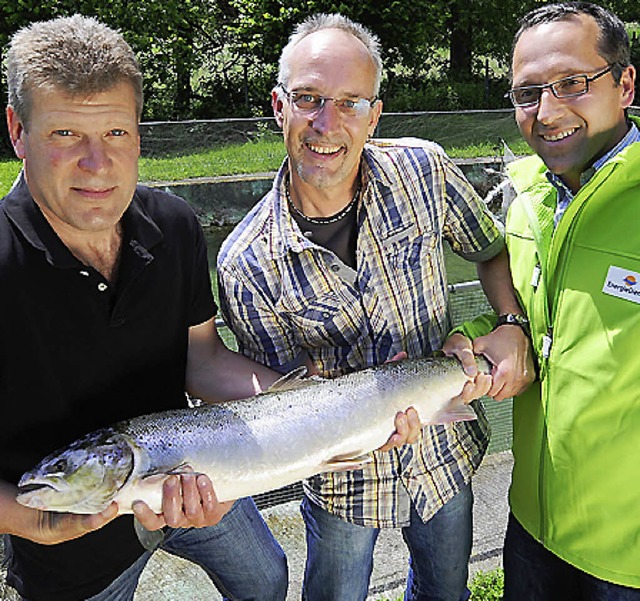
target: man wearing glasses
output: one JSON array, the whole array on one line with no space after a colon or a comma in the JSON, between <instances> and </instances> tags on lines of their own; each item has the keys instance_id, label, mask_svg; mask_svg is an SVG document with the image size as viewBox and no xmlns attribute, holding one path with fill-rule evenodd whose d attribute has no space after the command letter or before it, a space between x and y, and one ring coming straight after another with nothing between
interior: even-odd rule
<instances>
[{"instance_id":1,"label":"man wearing glasses","mask_svg":"<svg viewBox=\"0 0 640 601\"><path fill-rule=\"evenodd\" d=\"M280 58L279 84L272 93L273 109L283 132L288 155L269 192L227 239L218 256L222 314L237 336L240 352L283 373L301 364L328 377L385 362L403 353L416 358L439 348L450 328L442 242L447 241L458 254L476 262L489 296L501 314L520 314L509 276L503 242L495 222L462 174L435 144L415 139L371 140L383 106L378 96L381 68L378 40L361 26L339 15L316 15L298 26ZM480 405L477 421L421 428L414 410L398 415L395 436L360 469L322 474L306 482L302 510L307 529L308 554L302 597L308 601L358 601L366 599L374 547L380 527L400 527L411 555L407 599L467 600L467 566L472 542L470 478L484 456L489 431ZM488 391L502 399L520 390L534 370L532 361L527 365L529 342L521 327L499 327L487 341L485 351L496 365L493 376L478 375L462 396L469 401Z\"/></svg>"},{"instance_id":2,"label":"man wearing glasses","mask_svg":"<svg viewBox=\"0 0 640 601\"><path fill-rule=\"evenodd\" d=\"M528 315L540 380L514 401L514 467L510 497L511 512L504 549L505 601L602 600L640 600L640 464L637 451L640 420L637 348L640 337L640 246L636 228L640 220L640 139L638 120L626 115L634 97L635 68L629 64L629 42L622 21L596 5L578 2L543 6L525 16L515 40L512 64L513 88L509 93L522 135L537 155L510 164L509 174L518 195L508 212L506 234L514 283ZM482 329L467 328L468 335L477 335Z\"/></svg>"}]
</instances>

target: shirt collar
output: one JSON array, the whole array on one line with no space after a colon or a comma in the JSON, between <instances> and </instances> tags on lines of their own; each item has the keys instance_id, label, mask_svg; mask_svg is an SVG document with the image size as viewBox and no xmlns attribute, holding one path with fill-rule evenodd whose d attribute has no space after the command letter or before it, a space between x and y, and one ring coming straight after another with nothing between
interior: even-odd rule
<instances>
[{"instance_id":1,"label":"shirt collar","mask_svg":"<svg viewBox=\"0 0 640 601\"><path fill-rule=\"evenodd\" d=\"M77 267L78 261L60 239L50 225L33 199L24 176L24 172L21 172L10 192L2 201L0 206L9 218L32 246L44 252L49 262L53 265L64 268L71 267ZM136 192L131 203L123 215L124 235L136 254L144 254L163 239L162 233L156 224L145 211L139 200Z\"/></svg>"},{"instance_id":2,"label":"shirt collar","mask_svg":"<svg viewBox=\"0 0 640 601\"><path fill-rule=\"evenodd\" d=\"M584 171L580 177L580 183L582 187L592 178L595 173L611 159L632 144L636 142L640 142L640 131L635 123L631 122L631 126L626 134L614 147L594 162L592 166ZM550 183L556 187L563 196L566 195L570 198L573 198L573 194L570 189L566 186L559 176L547 170L546 175Z\"/></svg>"}]
</instances>

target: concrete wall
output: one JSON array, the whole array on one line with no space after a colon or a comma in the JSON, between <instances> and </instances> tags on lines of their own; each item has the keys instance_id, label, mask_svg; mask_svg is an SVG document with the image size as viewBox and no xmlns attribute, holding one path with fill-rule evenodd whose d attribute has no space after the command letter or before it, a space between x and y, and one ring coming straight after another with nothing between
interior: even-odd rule
<instances>
[{"instance_id":1,"label":"concrete wall","mask_svg":"<svg viewBox=\"0 0 640 601\"><path fill-rule=\"evenodd\" d=\"M213 178L199 178L181 182L156 182L149 185L167 190L187 200L193 207L203 227L235 225L271 187L275 173L262 173L250 175L217 177ZM497 158L461 159L455 161L481 197L485 198L491 189L495 187L502 179L501 173L502 159Z\"/></svg>"}]
</instances>

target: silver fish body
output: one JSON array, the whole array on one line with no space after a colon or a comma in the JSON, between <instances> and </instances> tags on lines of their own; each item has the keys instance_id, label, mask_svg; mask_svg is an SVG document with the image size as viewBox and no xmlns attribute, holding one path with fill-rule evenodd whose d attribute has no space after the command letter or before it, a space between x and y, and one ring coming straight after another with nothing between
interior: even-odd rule
<instances>
[{"instance_id":1,"label":"silver fish body","mask_svg":"<svg viewBox=\"0 0 640 601\"><path fill-rule=\"evenodd\" d=\"M161 513L162 483L168 474L190 471L210 476L219 501L230 500L275 489L321 472L358 467L371 458L367 454L383 445L394 430L395 414L413 405L424 425L476 418L473 409L459 401L452 402L468 379L457 360L442 356L389 363L332 379L309 378L289 389L270 390L245 400L181 409L141 416L86 435L65 449L50 455L21 478L17 500L24 505L38 509L79 513L97 513L116 500L121 513L130 513L134 500L143 500L156 512ZM488 373L487 362L479 358L479 369Z\"/></svg>"}]
</instances>

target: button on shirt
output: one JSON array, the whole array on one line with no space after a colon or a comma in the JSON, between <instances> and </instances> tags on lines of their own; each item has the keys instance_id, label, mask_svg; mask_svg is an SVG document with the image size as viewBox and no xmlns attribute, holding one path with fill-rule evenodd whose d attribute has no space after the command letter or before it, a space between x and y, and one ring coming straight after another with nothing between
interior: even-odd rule
<instances>
[{"instance_id":1,"label":"button on shirt","mask_svg":"<svg viewBox=\"0 0 640 601\"><path fill-rule=\"evenodd\" d=\"M443 246L445 239L458 254L473 261L488 260L500 252L504 243L497 225L459 170L437 145L417 139L376 141L365 146L361 165L362 193L357 219L356 270L343 263L335 254L305 237L287 209L284 183L289 176L287 160L276 176L273 187L224 242L218 259L221 311L237 338L241 353L284 373L309 358L324 376L334 376L382 363L404 350L413 358L440 348L451 327ZM351 522L372 527L408 526L410 501L424 520L428 519L468 481L486 451L488 428L482 408L478 406L479 420L425 428L418 443L384 453L374 452L373 461L360 470L320 474L304 484L311 501Z\"/></svg>"},{"instance_id":2,"label":"button on shirt","mask_svg":"<svg viewBox=\"0 0 640 601\"><path fill-rule=\"evenodd\" d=\"M581 174L580 183L582 187L591 179L597 170L601 168L607 161L615 156L631 144L640 141L640 131L634 123L632 123L630 129L620 142L612 149L595 162L592 166ZM554 221L556 227L562 216L574 197L573 193L564 183L560 177L550 172L547 172L547 178L554 186L558 191L558 196Z\"/></svg>"}]
</instances>

